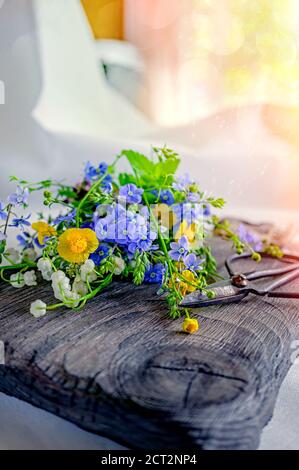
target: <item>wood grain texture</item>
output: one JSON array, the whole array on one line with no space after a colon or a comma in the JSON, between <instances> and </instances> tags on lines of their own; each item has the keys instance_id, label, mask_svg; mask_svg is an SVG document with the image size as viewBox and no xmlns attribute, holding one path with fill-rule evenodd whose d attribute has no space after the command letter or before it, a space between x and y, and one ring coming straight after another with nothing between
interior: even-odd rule
<instances>
[{"instance_id":1,"label":"wood grain texture","mask_svg":"<svg viewBox=\"0 0 299 470\"><path fill-rule=\"evenodd\" d=\"M6 351L6 366L0 366L0 390L76 423L84 429L107 436L133 449L179 449L189 447L196 449L253 449L258 447L261 431L271 417L280 386L290 366L291 340L299 338L299 304L294 301L250 298L237 305L213 307L194 311L194 315L199 319L202 328L198 334L191 336L180 333L181 322L168 319L164 303L155 300L155 289L147 286L134 287L129 284L120 282L112 285L80 313L63 310L50 313L39 319L34 319L28 312L30 302L36 298L36 290L31 288L16 290L1 284L0 313L0 339L4 340ZM221 265L229 247L221 240L214 243ZM43 286L37 296L47 302L51 295L49 286Z\"/></svg>"}]
</instances>

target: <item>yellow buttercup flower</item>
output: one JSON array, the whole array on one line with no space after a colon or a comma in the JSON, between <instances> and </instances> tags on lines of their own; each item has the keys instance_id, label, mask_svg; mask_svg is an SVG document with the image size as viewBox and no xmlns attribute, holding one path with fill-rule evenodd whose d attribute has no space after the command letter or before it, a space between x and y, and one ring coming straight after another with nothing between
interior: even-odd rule
<instances>
[{"instance_id":1,"label":"yellow buttercup flower","mask_svg":"<svg viewBox=\"0 0 299 470\"><path fill-rule=\"evenodd\" d=\"M175 272L169 282L169 287L173 288L174 287L180 292L182 296L184 296L188 293L192 292L196 290L196 277L194 273L188 270L184 270L181 274L181 276L178 276Z\"/></svg>"},{"instance_id":2,"label":"yellow buttercup flower","mask_svg":"<svg viewBox=\"0 0 299 470\"><path fill-rule=\"evenodd\" d=\"M187 318L186 317L183 323L182 328L185 333L193 334L194 333L199 330L199 325L197 319Z\"/></svg>"},{"instance_id":3,"label":"yellow buttercup flower","mask_svg":"<svg viewBox=\"0 0 299 470\"><path fill-rule=\"evenodd\" d=\"M47 223L43 221L39 221L32 224L32 228L38 233L38 241L42 246L44 243L44 239L47 237L55 236L57 233L54 227L51 226Z\"/></svg>"},{"instance_id":4,"label":"yellow buttercup flower","mask_svg":"<svg viewBox=\"0 0 299 470\"><path fill-rule=\"evenodd\" d=\"M196 281L196 277L194 273L188 270L183 270L182 275L183 279L187 282L181 281L179 285L180 291L184 297L187 293L194 292L196 289L196 285L195 287Z\"/></svg>"},{"instance_id":5,"label":"yellow buttercup flower","mask_svg":"<svg viewBox=\"0 0 299 470\"><path fill-rule=\"evenodd\" d=\"M186 236L189 242L193 242L195 238L196 232L196 225L197 224L193 223L189 226L186 220L184 220L180 225L177 231L174 235L174 239L177 240L179 240L182 236Z\"/></svg>"},{"instance_id":6,"label":"yellow buttercup flower","mask_svg":"<svg viewBox=\"0 0 299 470\"><path fill-rule=\"evenodd\" d=\"M88 258L90 254L94 252L98 248L99 244L95 232L92 230L87 228L83 229L79 228L72 228L68 229L59 237L58 250L59 255L64 259L69 262L77 264L81 264L85 262Z\"/></svg>"}]
</instances>

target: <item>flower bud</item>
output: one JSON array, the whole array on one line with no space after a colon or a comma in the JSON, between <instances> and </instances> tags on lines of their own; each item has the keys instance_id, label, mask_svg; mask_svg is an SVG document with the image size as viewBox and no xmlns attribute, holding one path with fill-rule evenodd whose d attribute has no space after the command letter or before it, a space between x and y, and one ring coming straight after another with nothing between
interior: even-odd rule
<instances>
[{"instance_id":1,"label":"flower bud","mask_svg":"<svg viewBox=\"0 0 299 470\"><path fill-rule=\"evenodd\" d=\"M261 255L258 253L256 252L252 254L252 257L253 261L260 262L262 258L261 259Z\"/></svg>"},{"instance_id":2,"label":"flower bud","mask_svg":"<svg viewBox=\"0 0 299 470\"><path fill-rule=\"evenodd\" d=\"M183 323L182 328L185 333L192 334L196 332L199 328L199 325L197 319L187 318L186 318Z\"/></svg>"}]
</instances>

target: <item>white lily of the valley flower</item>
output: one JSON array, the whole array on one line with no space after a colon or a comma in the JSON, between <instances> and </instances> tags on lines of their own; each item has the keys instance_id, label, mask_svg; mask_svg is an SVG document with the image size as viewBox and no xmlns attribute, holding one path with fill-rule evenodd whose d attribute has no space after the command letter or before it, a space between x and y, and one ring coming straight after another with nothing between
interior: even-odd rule
<instances>
[{"instance_id":1,"label":"white lily of the valley flower","mask_svg":"<svg viewBox=\"0 0 299 470\"><path fill-rule=\"evenodd\" d=\"M5 253L5 257L6 255L7 257L12 264L18 264L20 261L20 253L14 248L8 248Z\"/></svg>"},{"instance_id":2,"label":"white lily of the valley flower","mask_svg":"<svg viewBox=\"0 0 299 470\"><path fill-rule=\"evenodd\" d=\"M81 297L85 296L88 292L88 288L86 284L82 281L81 277L77 275L73 283L72 290L74 292L77 294L81 295L79 296Z\"/></svg>"},{"instance_id":3,"label":"white lily of the valley flower","mask_svg":"<svg viewBox=\"0 0 299 470\"><path fill-rule=\"evenodd\" d=\"M85 263L81 266L80 271L80 273L82 281L86 282L87 281L92 282L96 280L97 278L97 276L95 272L94 273L95 266L94 262L90 259L89 259L85 261Z\"/></svg>"},{"instance_id":4,"label":"white lily of the valley flower","mask_svg":"<svg viewBox=\"0 0 299 470\"><path fill-rule=\"evenodd\" d=\"M10 277L10 282L13 287L17 288L21 288L25 286L24 275L21 273L15 273L17 274L12 274Z\"/></svg>"},{"instance_id":5,"label":"white lily of the valley flower","mask_svg":"<svg viewBox=\"0 0 299 470\"><path fill-rule=\"evenodd\" d=\"M66 303L68 307L73 308L77 307L79 305L79 301L81 297L81 295L75 292L69 291L66 297Z\"/></svg>"},{"instance_id":6,"label":"white lily of the valley flower","mask_svg":"<svg viewBox=\"0 0 299 470\"><path fill-rule=\"evenodd\" d=\"M50 281L52 277L53 272L52 265L49 259L40 258L37 263L37 267L40 272L41 272L43 279Z\"/></svg>"},{"instance_id":7,"label":"white lily of the valley flower","mask_svg":"<svg viewBox=\"0 0 299 470\"><path fill-rule=\"evenodd\" d=\"M65 290L70 290L70 280L63 271L59 270L55 272L54 272L51 277L53 286L57 287L58 286L62 287Z\"/></svg>"},{"instance_id":8,"label":"white lily of the valley flower","mask_svg":"<svg viewBox=\"0 0 299 470\"><path fill-rule=\"evenodd\" d=\"M59 271L54 272L51 277L52 281L52 286L54 293L55 298L61 301L64 301L70 294L71 293L70 280L65 274L64 272L59 270Z\"/></svg>"},{"instance_id":9,"label":"white lily of the valley flower","mask_svg":"<svg viewBox=\"0 0 299 470\"><path fill-rule=\"evenodd\" d=\"M24 281L27 286L36 286L37 284L37 280L36 275L34 270L30 270L32 271L26 271L24 274Z\"/></svg>"},{"instance_id":10,"label":"white lily of the valley flower","mask_svg":"<svg viewBox=\"0 0 299 470\"><path fill-rule=\"evenodd\" d=\"M47 304L40 300L36 300L35 302L31 303L30 312L35 318L38 318L44 316L46 313Z\"/></svg>"},{"instance_id":11,"label":"white lily of the valley flower","mask_svg":"<svg viewBox=\"0 0 299 470\"><path fill-rule=\"evenodd\" d=\"M28 262L34 262L36 260L37 256L37 255L36 251L32 248L25 248L23 252L23 260Z\"/></svg>"},{"instance_id":12,"label":"white lily of the valley flower","mask_svg":"<svg viewBox=\"0 0 299 470\"><path fill-rule=\"evenodd\" d=\"M115 275L120 275L123 271L125 268L125 263L123 259L119 257L115 256L113 256L114 270L115 271L113 271Z\"/></svg>"}]
</instances>

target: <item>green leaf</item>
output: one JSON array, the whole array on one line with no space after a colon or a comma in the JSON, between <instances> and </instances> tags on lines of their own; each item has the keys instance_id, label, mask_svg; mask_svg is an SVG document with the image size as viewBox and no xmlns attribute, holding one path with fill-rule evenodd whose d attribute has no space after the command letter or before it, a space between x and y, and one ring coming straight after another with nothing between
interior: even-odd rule
<instances>
[{"instance_id":1,"label":"green leaf","mask_svg":"<svg viewBox=\"0 0 299 470\"><path fill-rule=\"evenodd\" d=\"M52 180L50 179L46 179L48 180L44 180L40 182L40 184L43 188L47 188L51 187L52 183Z\"/></svg>"},{"instance_id":2,"label":"green leaf","mask_svg":"<svg viewBox=\"0 0 299 470\"><path fill-rule=\"evenodd\" d=\"M211 198L209 198L208 201L208 203L212 205L215 208L221 209L225 204L225 200L222 198L215 199Z\"/></svg>"},{"instance_id":3,"label":"green leaf","mask_svg":"<svg viewBox=\"0 0 299 470\"><path fill-rule=\"evenodd\" d=\"M180 163L180 160L176 158L172 158L174 159L168 159L164 161L160 162L155 165L155 174L156 178L171 176L173 176L176 172Z\"/></svg>"},{"instance_id":4,"label":"green leaf","mask_svg":"<svg viewBox=\"0 0 299 470\"><path fill-rule=\"evenodd\" d=\"M146 200L147 200L149 204L156 204L157 202L157 195L152 192L154 191L150 190L145 190Z\"/></svg>"},{"instance_id":5,"label":"green leaf","mask_svg":"<svg viewBox=\"0 0 299 470\"><path fill-rule=\"evenodd\" d=\"M62 197L67 197L65 198L73 199L77 197L77 194L72 187L69 187L65 186L58 190L58 195Z\"/></svg>"},{"instance_id":6,"label":"green leaf","mask_svg":"<svg viewBox=\"0 0 299 470\"><path fill-rule=\"evenodd\" d=\"M144 155L134 151L130 150L126 150L122 151L122 153L128 160L133 170L134 170L143 175L149 175L153 174L155 168L155 164Z\"/></svg>"},{"instance_id":7,"label":"green leaf","mask_svg":"<svg viewBox=\"0 0 299 470\"><path fill-rule=\"evenodd\" d=\"M136 178L134 176L127 173L120 173L119 176L119 182L121 186L123 186L127 184L132 184L130 183L136 184Z\"/></svg>"}]
</instances>

